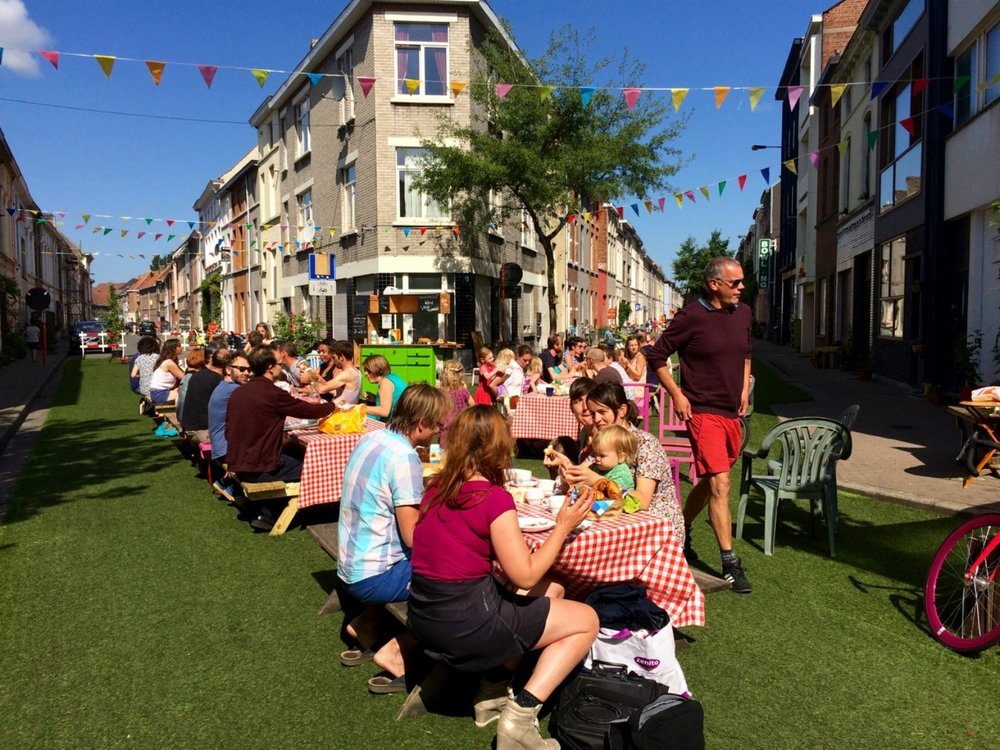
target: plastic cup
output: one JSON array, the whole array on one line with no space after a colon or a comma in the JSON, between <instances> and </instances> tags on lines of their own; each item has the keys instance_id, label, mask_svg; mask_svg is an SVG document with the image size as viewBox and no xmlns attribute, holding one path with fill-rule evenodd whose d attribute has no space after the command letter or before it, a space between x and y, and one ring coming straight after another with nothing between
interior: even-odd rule
<instances>
[{"instance_id":1,"label":"plastic cup","mask_svg":"<svg viewBox=\"0 0 1000 750\"><path fill-rule=\"evenodd\" d=\"M554 390L555 392L554 386L548 385L550 386L546 386L546 396L551 398L554 394Z\"/></svg>"}]
</instances>

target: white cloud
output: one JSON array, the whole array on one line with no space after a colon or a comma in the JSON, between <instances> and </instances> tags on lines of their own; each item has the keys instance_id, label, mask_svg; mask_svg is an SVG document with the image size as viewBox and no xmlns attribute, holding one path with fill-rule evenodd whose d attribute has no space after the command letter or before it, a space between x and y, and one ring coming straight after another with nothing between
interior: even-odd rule
<instances>
[{"instance_id":1,"label":"white cloud","mask_svg":"<svg viewBox=\"0 0 1000 750\"><path fill-rule=\"evenodd\" d=\"M34 77L40 74L36 50L47 46L51 40L49 33L30 19L23 0L0 0L0 45L4 48L1 69L8 69L23 75Z\"/></svg>"}]
</instances>

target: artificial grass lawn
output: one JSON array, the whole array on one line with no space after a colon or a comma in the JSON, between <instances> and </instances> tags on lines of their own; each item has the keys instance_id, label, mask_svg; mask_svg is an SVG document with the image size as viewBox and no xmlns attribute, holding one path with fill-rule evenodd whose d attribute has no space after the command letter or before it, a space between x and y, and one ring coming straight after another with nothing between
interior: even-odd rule
<instances>
[{"instance_id":1,"label":"artificial grass lawn","mask_svg":"<svg viewBox=\"0 0 1000 750\"><path fill-rule=\"evenodd\" d=\"M393 723L402 696L370 697L364 688L374 665L348 670L338 664L340 615L315 615L331 584L332 564L307 533L295 529L279 539L252 533L178 455L170 442L152 436L150 420L139 418L121 366L91 359L69 362L52 412L15 493L14 506L0 530L0 748L42 747L487 748L495 731L476 729L470 719L433 716ZM994 747L1000 731L996 692L1000 681L1000 649L972 658L952 654L928 637L921 609L922 580L934 549L957 522L934 514L843 495L837 560L827 558L824 535L813 541L804 509L783 510L774 557L763 557L759 504L753 507L743 543L736 542L756 591L748 598L722 592L707 597L707 628L686 630L696 642L680 656L692 689L705 705L708 747ZM717 550L707 522L697 523L693 543L709 566L717 567ZM759 376L752 446L767 427L768 398ZM789 396L774 380L774 397Z\"/></svg>"}]
</instances>

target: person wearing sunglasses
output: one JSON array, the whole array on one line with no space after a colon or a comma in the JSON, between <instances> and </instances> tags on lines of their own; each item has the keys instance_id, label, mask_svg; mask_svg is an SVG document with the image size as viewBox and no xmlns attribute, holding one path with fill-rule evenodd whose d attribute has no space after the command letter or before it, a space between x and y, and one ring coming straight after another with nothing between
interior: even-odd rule
<instances>
[{"instance_id":1,"label":"person wearing sunglasses","mask_svg":"<svg viewBox=\"0 0 1000 750\"><path fill-rule=\"evenodd\" d=\"M652 348L647 360L673 401L674 411L688 426L698 481L684 504L685 536L685 555L690 563L698 558L690 545L691 524L705 506L709 505L709 517L721 551L723 577L730 581L734 592L750 593L752 589L739 558L732 550L732 523L729 502L729 473L740 454L742 434L739 418L748 408L751 359L751 309L740 301L745 286L743 269L735 259L716 256L705 269L705 295L680 310ZM675 382L668 369L668 358L676 351L680 355L681 386Z\"/></svg>"}]
</instances>

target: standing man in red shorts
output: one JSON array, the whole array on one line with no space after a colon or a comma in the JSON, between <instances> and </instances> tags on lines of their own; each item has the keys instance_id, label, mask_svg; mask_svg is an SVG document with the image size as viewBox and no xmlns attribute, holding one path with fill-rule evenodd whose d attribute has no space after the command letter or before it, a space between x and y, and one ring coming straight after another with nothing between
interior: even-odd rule
<instances>
[{"instance_id":1,"label":"standing man in red shorts","mask_svg":"<svg viewBox=\"0 0 1000 750\"><path fill-rule=\"evenodd\" d=\"M677 417L687 422L699 481L687 498L684 508L686 529L685 554L689 561L696 559L689 540L692 523L707 503L711 523L720 547L723 574L737 593L750 593L752 588L744 573L740 559L732 550L732 519L729 505L730 471L739 456L742 436L739 418L748 408L751 359L751 310L739 301L745 278L741 266L732 258L716 257L708 265L705 272L706 295L680 310L648 354L648 362L671 397ZM667 359L675 350L680 355L681 387L676 384L667 367Z\"/></svg>"}]
</instances>

